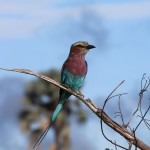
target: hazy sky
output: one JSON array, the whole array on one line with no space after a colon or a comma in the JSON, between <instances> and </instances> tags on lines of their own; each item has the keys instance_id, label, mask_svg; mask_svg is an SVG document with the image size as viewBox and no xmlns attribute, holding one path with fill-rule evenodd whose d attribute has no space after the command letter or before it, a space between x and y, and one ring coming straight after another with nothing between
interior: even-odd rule
<instances>
[{"instance_id":1,"label":"hazy sky","mask_svg":"<svg viewBox=\"0 0 150 150\"><path fill-rule=\"evenodd\" d=\"M149 60L150 52L150 1L146 0L96 0L91 1L89 0L76 1L74 0L70 1L64 0L46 0L42 1L38 0L31 0L33 1L25 0L20 1L18 0L0 0L0 67L9 68L24 68L36 71L37 72L51 68L55 68L60 69L68 54L71 44L77 41L84 40L96 46L96 48L90 51L86 58L88 63L88 73L83 91L86 96L95 99L106 97L111 90L122 80L126 80L125 84L120 88L119 92L128 92L130 98L136 93L138 94L140 87L140 80L144 72L150 75L150 58ZM31 79L26 75L1 71L0 72L0 79L3 79L5 76L10 77L20 77L27 79ZM128 110L135 103L128 100L127 104ZM87 131L92 125L91 121L87 126ZM92 132L92 136L97 139L95 134ZM99 130L99 126L96 126L95 130ZM98 144L95 150L97 150L100 145Z\"/></svg>"}]
</instances>

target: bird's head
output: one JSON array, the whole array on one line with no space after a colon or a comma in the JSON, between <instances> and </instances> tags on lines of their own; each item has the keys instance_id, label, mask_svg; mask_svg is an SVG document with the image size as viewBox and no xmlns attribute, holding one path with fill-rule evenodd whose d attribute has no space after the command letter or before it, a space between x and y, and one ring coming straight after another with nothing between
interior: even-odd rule
<instances>
[{"instance_id":1,"label":"bird's head","mask_svg":"<svg viewBox=\"0 0 150 150\"><path fill-rule=\"evenodd\" d=\"M74 43L71 45L70 54L68 55L74 55L72 54L81 55L85 55L89 50L90 49L95 48L95 46L91 45L87 42L83 41L79 41L79 42Z\"/></svg>"}]
</instances>

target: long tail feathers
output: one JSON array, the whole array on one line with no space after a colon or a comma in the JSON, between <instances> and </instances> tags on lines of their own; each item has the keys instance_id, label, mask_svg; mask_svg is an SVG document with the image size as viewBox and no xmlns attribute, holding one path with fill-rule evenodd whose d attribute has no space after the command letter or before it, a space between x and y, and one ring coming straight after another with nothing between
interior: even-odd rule
<instances>
[{"instance_id":1,"label":"long tail feathers","mask_svg":"<svg viewBox=\"0 0 150 150\"><path fill-rule=\"evenodd\" d=\"M38 144L38 147L43 140L46 135L51 127L53 122L51 122L40 136L33 147L33 150Z\"/></svg>"},{"instance_id":2,"label":"long tail feathers","mask_svg":"<svg viewBox=\"0 0 150 150\"><path fill-rule=\"evenodd\" d=\"M33 150L38 144L38 147L43 140L46 135L51 127L53 123L56 119L59 113L62 108L63 104L67 101L64 100L68 99L68 96L71 96L69 95L68 94L66 99L66 97L65 97L62 102L61 99L57 106L52 116L51 121L51 122L40 136L33 147ZM63 95L65 96L67 95Z\"/></svg>"}]
</instances>

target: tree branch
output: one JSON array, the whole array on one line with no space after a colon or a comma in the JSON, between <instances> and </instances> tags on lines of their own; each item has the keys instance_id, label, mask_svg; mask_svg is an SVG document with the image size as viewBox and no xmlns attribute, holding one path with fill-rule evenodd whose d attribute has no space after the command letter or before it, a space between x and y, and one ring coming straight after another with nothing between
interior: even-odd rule
<instances>
[{"instance_id":1,"label":"tree branch","mask_svg":"<svg viewBox=\"0 0 150 150\"><path fill-rule=\"evenodd\" d=\"M147 81L146 77L146 73L144 73L142 78L141 81L141 90L139 94L139 99L137 108L132 115L129 120L126 126L127 127L128 127L131 121L137 112L140 110L141 116L143 116L142 113L143 115L142 111L141 107L143 107L141 105L144 93L145 93L150 85L150 80L149 76ZM144 85L143 87L143 83L145 81ZM145 121L144 121L146 125L147 125Z\"/></svg>"},{"instance_id":2,"label":"tree branch","mask_svg":"<svg viewBox=\"0 0 150 150\"><path fill-rule=\"evenodd\" d=\"M103 127L103 117L102 119L103 115L102 115L100 122L102 134L103 134L104 138L114 145L115 145L115 149L117 147L119 147L126 150L128 149L120 145L115 142L114 142L110 139L108 138L104 132ZM102 112L101 113L103 114L105 107L107 103L111 98L112 97L112 98L117 96L115 95L113 96L110 96L125 82L123 81L118 85L116 87L109 95L105 100L102 108ZM118 96L120 95L116 95Z\"/></svg>"},{"instance_id":3,"label":"tree branch","mask_svg":"<svg viewBox=\"0 0 150 150\"><path fill-rule=\"evenodd\" d=\"M90 99L84 99L82 96L75 92L65 87L59 83L54 80L43 75L41 75L30 70L24 69L6 69L0 68L2 70L10 71L14 72L18 72L32 75L42 79L62 89L68 92L78 98L93 111L94 114L96 115L106 123L107 125L118 133L131 143L136 146L142 150L150 150L150 147L144 143L144 142L139 139L131 132L130 132L125 128L119 124L117 123L108 116L102 109L97 107Z\"/></svg>"}]
</instances>

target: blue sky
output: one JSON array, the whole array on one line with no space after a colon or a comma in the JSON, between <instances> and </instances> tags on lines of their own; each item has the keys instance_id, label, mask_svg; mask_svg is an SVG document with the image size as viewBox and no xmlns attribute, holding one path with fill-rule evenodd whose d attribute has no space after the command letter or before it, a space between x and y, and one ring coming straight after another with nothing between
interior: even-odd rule
<instances>
[{"instance_id":1,"label":"blue sky","mask_svg":"<svg viewBox=\"0 0 150 150\"><path fill-rule=\"evenodd\" d=\"M139 0L100 0L89 1L81 0L83 1L49 0L43 0L45 1L35 0L30 1L28 0L7 0L9 1L0 0L0 67L9 68L27 68L38 72L44 70L51 68L55 68L60 69L68 54L71 43L81 40L85 40L97 47L90 51L86 58L88 62L89 71L86 80L83 92L86 96L94 99L105 98L111 90L120 82L125 79L125 84L117 92L128 92L129 94L128 99L134 98L131 96L139 93L140 81L143 73L150 75L149 65L150 61L149 57L150 51L150 1L146 0L141 1ZM0 79L3 79L5 76L10 77L18 77L26 79L30 79L32 77L26 75L1 71L0 74ZM128 101L127 103L129 108L133 106L136 103ZM92 125L91 122L86 126L88 131L88 127ZM97 130L99 130L99 126L95 125ZM94 103L98 103L96 99Z\"/></svg>"}]
</instances>

